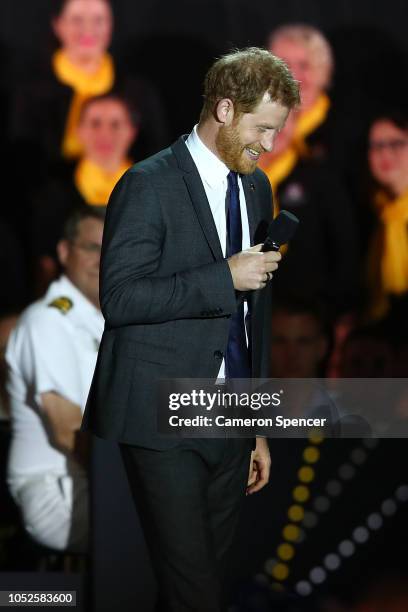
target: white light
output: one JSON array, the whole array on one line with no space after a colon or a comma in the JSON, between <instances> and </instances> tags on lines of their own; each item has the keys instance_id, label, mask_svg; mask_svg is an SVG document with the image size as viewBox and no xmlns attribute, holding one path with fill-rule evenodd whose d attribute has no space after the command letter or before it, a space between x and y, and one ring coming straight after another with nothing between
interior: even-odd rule
<instances>
[{"instance_id":1,"label":"white light","mask_svg":"<svg viewBox=\"0 0 408 612\"><path fill-rule=\"evenodd\" d=\"M299 533L297 538L296 541L297 544L301 543L305 540L306 536L306 534L304 530L303 529L299 529Z\"/></svg>"},{"instance_id":2,"label":"white light","mask_svg":"<svg viewBox=\"0 0 408 612\"><path fill-rule=\"evenodd\" d=\"M326 580L327 574L325 570L323 568L319 567L314 567L310 572L309 576L311 581L316 584L320 584L324 582Z\"/></svg>"},{"instance_id":3,"label":"white light","mask_svg":"<svg viewBox=\"0 0 408 612\"><path fill-rule=\"evenodd\" d=\"M296 586L295 588L297 593L302 596L308 596L313 591L312 587L308 581L300 581Z\"/></svg>"},{"instance_id":4,"label":"white light","mask_svg":"<svg viewBox=\"0 0 408 612\"><path fill-rule=\"evenodd\" d=\"M367 453L361 448L355 448L351 453L350 457L353 462L357 465L361 465L366 461L367 457Z\"/></svg>"},{"instance_id":5,"label":"white light","mask_svg":"<svg viewBox=\"0 0 408 612\"><path fill-rule=\"evenodd\" d=\"M327 484L326 486L326 490L329 495L334 497L338 496L341 492L343 487L341 483L337 480L330 480Z\"/></svg>"},{"instance_id":6,"label":"white light","mask_svg":"<svg viewBox=\"0 0 408 612\"><path fill-rule=\"evenodd\" d=\"M382 513L386 516L390 516L394 515L397 510L397 505L394 500L390 499L386 499L382 504L381 507Z\"/></svg>"},{"instance_id":7,"label":"white light","mask_svg":"<svg viewBox=\"0 0 408 612\"><path fill-rule=\"evenodd\" d=\"M339 556L335 554L331 553L326 556L324 560L324 564L326 568L332 571L334 571L338 569L341 563L341 560Z\"/></svg>"},{"instance_id":8,"label":"white light","mask_svg":"<svg viewBox=\"0 0 408 612\"><path fill-rule=\"evenodd\" d=\"M366 527L360 526L355 529L354 530L352 535L354 540L358 543L361 544L366 542L369 538L369 531L365 528Z\"/></svg>"},{"instance_id":9,"label":"white light","mask_svg":"<svg viewBox=\"0 0 408 612\"><path fill-rule=\"evenodd\" d=\"M267 559L264 565L264 569L267 574L271 574L272 572L273 567L276 565L277 561L276 559L272 558L271 559Z\"/></svg>"},{"instance_id":10,"label":"white light","mask_svg":"<svg viewBox=\"0 0 408 612\"><path fill-rule=\"evenodd\" d=\"M314 504L314 508L319 512L325 512L329 509L330 505L330 501L327 497L323 496L320 496L315 499Z\"/></svg>"},{"instance_id":11,"label":"white light","mask_svg":"<svg viewBox=\"0 0 408 612\"><path fill-rule=\"evenodd\" d=\"M305 512L304 518L303 519L303 523L306 528L312 528L316 526L318 522L318 517L315 513L311 512Z\"/></svg>"},{"instance_id":12,"label":"white light","mask_svg":"<svg viewBox=\"0 0 408 612\"><path fill-rule=\"evenodd\" d=\"M349 557L353 555L355 551L355 546L352 541L348 540L345 540L340 543L339 547L339 551L341 555L345 557Z\"/></svg>"},{"instance_id":13,"label":"white light","mask_svg":"<svg viewBox=\"0 0 408 612\"><path fill-rule=\"evenodd\" d=\"M338 472L340 477L344 480L349 480L353 478L355 474L356 471L354 467L350 464L344 464L339 468Z\"/></svg>"},{"instance_id":14,"label":"white light","mask_svg":"<svg viewBox=\"0 0 408 612\"><path fill-rule=\"evenodd\" d=\"M383 524L383 520L380 514L378 513L373 513L368 516L367 520L367 524L369 528L373 530L377 530L381 528Z\"/></svg>"},{"instance_id":15,"label":"white light","mask_svg":"<svg viewBox=\"0 0 408 612\"><path fill-rule=\"evenodd\" d=\"M401 485L396 491L395 495L398 500L402 502L408 501L408 485Z\"/></svg>"}]
</instances>

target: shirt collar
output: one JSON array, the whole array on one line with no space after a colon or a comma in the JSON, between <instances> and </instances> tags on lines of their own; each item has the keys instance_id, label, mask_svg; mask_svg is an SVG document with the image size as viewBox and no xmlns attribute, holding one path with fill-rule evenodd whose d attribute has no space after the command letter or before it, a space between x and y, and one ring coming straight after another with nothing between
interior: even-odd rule
<instances>
[{"instance_id":1,"label":"shirt collar","mask_svg":"<svg viewBox=\"0 0 408 612\"><path fill-rule=\"evenodd\" d=\"M223 184L230 171L228 167L206 146L200 138L197 132L197 126L196 124L186 141L186 145L196 165L202 180L206 182L210 187L215 187Z\"/></svg>"}]
</instances>

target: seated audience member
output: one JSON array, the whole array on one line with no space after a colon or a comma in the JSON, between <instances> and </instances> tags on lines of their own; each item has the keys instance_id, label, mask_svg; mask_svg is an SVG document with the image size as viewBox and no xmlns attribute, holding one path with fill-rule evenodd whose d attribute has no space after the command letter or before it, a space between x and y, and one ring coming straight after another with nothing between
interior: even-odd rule
<instances>
[{"instance_id":1,"label":"seated audience member","mask_svg":"<svg viewBox=\"0 0 408 612\"><path fill-rule=\"evenodd\" d=\"M108 51L111 42L113 23L111 4L108 0L53 0L52 28L60 46L40 67L32 70L32 75L18 87L12 107L11 136L21 160L30 158L35 170L34 177L37 183L46 178L50 171L54 172L64 169L66 161L78 159L84 151L76 130L83 104L88 98L114 92L126 95L140 112L140 137L133 155L140 159L159 150L167 141L161 105L156 93L148 82L123 75Z\"/></svg>"},{"instance_id":2,"label":"seated audience member","mask_svg":"<svg viewBox=\"0 0 408 612\"><path fill-rule=\"evenodd\" d=\"M391 112L377 117L372 123L369 131L368 158L369 168L373 182L369 204L370 219L365 223L365 227L371 227L367 260L367 271L368 303L367 314L369 320L378 320L385 316L392 317L396 326L400 326L399 334L404 333L407 338L408 327L406 320L408 301L408 144L408 115L404 112Z\"/></svg>"},{"instance_id":3,"label":"seated audience member","mask_svg":"<svg viewBox=\"0 0 408 612\"><path fill-rule=\"evenodd\" d=\"M328 348L328 326L326 322L326 316L320 304L314 301L294 296L289 296L276 302L273 308L271 320L272 329L271 342L271 376L278 378L315 378L322 376L324 361L327 356Z\"/></svg>"},{"instance_id":4,"label":"seated audience member","mask_svg":"<svg viewBox=\"0 0 408 612\"><path fill-rule=\"evenodd\" d=\"M392 344L387 336L385 329L379 326L368 326L364 327L355 328L346 338L342 347L341 351L339 367L341 377L346 378L389 378L393 377L395 364L394 353Z\"/></svg>"},{"instance_id":5,"label":"seated audience member","mask_svg":"<svg viewBox=\"0 0 408 612\"><path fill-rule=\"evenodd\" d=\"M330 305L333 314L337 315L351 307L355 296L357 284L357 267L358 255L355 220L348 196L339 181L323 160L312 158L302 158L294 142L294 135L296 127L296 116L291 113L282 131L278 134L273 152L262 154L260 165L270 180L274 196L275 214L280 210L287 210L295 214L300 221L297 231L284 253L279 269L274 276L273 282L275 295L285 295L294 291L299 295L321 300Z\"/></svg>"},{"instance_id":6,"label":"seated audience member","mask_svg":"<svg viewBox=\"0 0 408 612\"><path fill-rule=\"evenodd\" d=\"M86 552L88 539L88 485L86 469L87 439L78 432L95 365L104 323L99 304L99 262L105 209L88 207L74 212L66 223L63 237L58 245L58 254L64 271L61 277L51 284L45 296L24 311L10 337L6 352L9 373L7 387L10 399L12 434L8 465L8 482L11 493L21 511L23 523L28 533L37 543L56 550L78 552Z\"/></svg>"},{"instance_id":7,"label":"seated audience member","mask_svg":"<svg viewBox=\"0 0 408 612\"><path fill-rule=\"evenodd\" d=\"M58 264L56 246L63 228L64 221L73 209L84 204L92 206L106 206L113 188L131 164L128 154L130 146L137 136L138 128L137 116L125 99L111 94L91 99L84 103L78 126L78 137L84 153L75 167L71 176L50 181L46 187L39 192L33 203L31 233L33 258L37 265L38 280L43 287L56 276Z\"/></svg>"}]
</instances>

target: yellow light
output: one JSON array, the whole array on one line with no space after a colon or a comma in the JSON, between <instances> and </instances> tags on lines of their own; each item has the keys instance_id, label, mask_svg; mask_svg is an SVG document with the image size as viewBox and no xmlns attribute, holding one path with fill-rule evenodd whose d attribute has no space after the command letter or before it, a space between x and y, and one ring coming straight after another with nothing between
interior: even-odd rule
<instances>
[{"instance_id":1,"label":"yellow light","mask_svg":"<svg viewBox=\"0 0 408 612\"><path fill-rule=\"evenodd\" d=\"M293 491L293 497L295 501L302 503L306 501L307 501L310 496L310 494L309 490L306 486L302 485L298 485Z\"/></svg>"},{"instance_id":2,"label":"yellow light","mask_svg":"<svg viewBox=\"0 0 408 612\"><path fill-rule=\"evenodd\" d=\"M298 477L301 482L305 483L309 483L314 479L315 475L314 469L308 466L303 466L298 472Z\"/></svg>"},{"instance_id":3,"label":"yellow light","mask_svg":"<svg viewBox=\"0 0 408 612\"><path fill-rule=\"evenodd\" d=\"M302 521L304 516L304 510L301 506L297 505L293 505L289 508L288 513L288 515L291 521L296 522Z\"/></svg>"},{"instance_id":4,"label":"yellow light","mask_svg":"<svg viewBox=\"0 0 408 612\"><path fill-rule=\"evenodd\" d=\"M310 443L315 444L319 444L324 440L324 436L321 430L317 429L316 430L312 430L311 434L309 435L309 439Z\"/></svg>"},{"instance_id":5,"label":"yellow light","mask_svg":"<svg viewBox=\"0 0 408 612\"><path fill-rule=\"evenodd\" d=\"M273 577L277 580L283 581L284 580L288 577L289 573L289 569L287 565L282 563L277 563L274 567L272 571L272 573Z\"/></svg>"},{"instance_id":6,"label":"yellow light","mask_svg":"<svg viewBox=\"0 0 408 612\"><path fill-rule=\"evenodd\" d=\"M284 543L279 546L278 545L277 553L280 558L285 561L289 561L290 560L294 557L295 553L295 549L292 545L287 543Z\"/></svg>"},{"instance_id":7,"label":"yellow light","mask_svg":"<svg viewBox=\"0 0 408 612\"><path fill-rule=\"evenodd\" d=\"M320 452L317 448L310 446L309 446L304 450L303 457L306 463L314 463L318 460L320 456Z\"/></svg>"},{"instance_id":8,"label":"yellow light","mask_svg":"<svg viewBox=\"0 0 408 612\"><path fill-rule=\"evenodd\" d=\"M300 533L300 530L298 526L290 524L289 524L284 527L284 528L282 533L285 540L290 541L288 542L293 542L297 541L298 538Z\"/></svg>"}]
</instances>

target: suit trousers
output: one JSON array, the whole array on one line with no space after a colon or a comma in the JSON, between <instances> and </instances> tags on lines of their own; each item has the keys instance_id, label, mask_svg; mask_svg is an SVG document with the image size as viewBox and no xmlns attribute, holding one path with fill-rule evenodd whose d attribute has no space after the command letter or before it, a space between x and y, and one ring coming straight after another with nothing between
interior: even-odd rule
<instances>
[{"instance_id":1,"label":"suit trousers","mask_svg":"<svg viewBox=\"0 0 408 612\"><path fill-rule=\"evenodd\" d=\"M121 452L131 489L151 557L159 588L159 600L157 610L161 612L220 612L224 610L225 584L228 567L228 554L231 548L238 521L240 507L244 499L249 470L250 453L253 447L253 439L222 438L218 439L184 439L176 448L160 451L124 444L120 444Z\"/></svg>"}]
</instances>

